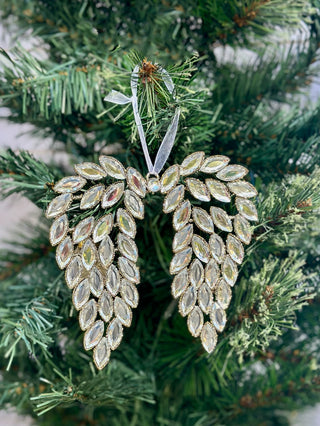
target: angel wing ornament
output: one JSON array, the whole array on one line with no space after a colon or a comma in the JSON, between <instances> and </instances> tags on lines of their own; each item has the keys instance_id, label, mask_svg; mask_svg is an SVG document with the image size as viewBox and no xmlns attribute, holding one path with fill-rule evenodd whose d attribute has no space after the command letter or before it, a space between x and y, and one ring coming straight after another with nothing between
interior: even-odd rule
<instances>
[{"instance_id":1,"label":"angel wing ornament","mask_svg":"<svg viewBox=\"0 0 320 426\"><path fill-rule=\"evenodd\" d=\"M132 98L113 91L106 99L118 103L131 102L149 172L144 178L139 171L131 167L126 168L115 158L103 155L99 159L99 163L82 163L75 166L75 175L63 178L52 189L58 194L47 207L46 217L54 220L50 229L50 243L56 247L56 258L59 268L65 269L65 282L72 291L72 303L79 312L79 324L84 333L84 350L93 350L93 360L98 369L104 368L109 361L111 352L117 348L122 340L124 327L130 327L132 319L132 309L137 307L139 298L137 287L140 281L139 269L137 265L138 251L135 241L136 233L136 221L144 218L144 199L147 193L159 192L164 195L163 212L172 215L173 226L175 233L172 244L173 256L168 270L173 277L171 289L173 297L179 300L179 313L186 318L189 331L195 337L200 337L204 349L210 354L217 344L217 333L223 332L226 322L226 313L238 275L238 267L244 259L244 244L249 244L251 239L250 221L258 220L256 208L250 199L257 194L255 188L242 178L249 172L244 166L230 164L229 157L218 155L205 157L205 152L196 152L186 157L181 165L172 165L159 175L169 156L175 138L180 112L178 108L167 131L153 165L150 158L138 110L137 97L138 66L134 68L131 81ZM174 87L171 78L164 69L160 69L164 83L171 94ZM79 221L79 210L83 212Z\"/></svg>"}]
</instances>

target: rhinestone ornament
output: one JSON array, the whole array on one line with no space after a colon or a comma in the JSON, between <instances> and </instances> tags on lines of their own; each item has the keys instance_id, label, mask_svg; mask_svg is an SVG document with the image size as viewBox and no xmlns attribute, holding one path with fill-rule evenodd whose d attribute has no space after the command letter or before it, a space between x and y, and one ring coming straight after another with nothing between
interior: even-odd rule
<instances>
[{"instance_id":1,"label":"rhinestone ornament","mask_svg":"<svg viewBox=\"0 0 320 426\"><path fill-rule=\"evenodd\" d=\"M175 234L173 241L172 248L175 253L181 250L190 244L192 238L193 232L193 225L191 224L187 224L187 225Z\"/></svg>"},{"instance_id":2,"label":"rhinestone ornament","mask_svg":"<svg viewBox=\"0 0 320 426\"><path fill-rule=\"evenodd\" d=\"M85 179L80 176L70 176L62 179L54 186L53 190L58 193L74 193L78 191L87 183L86 179Z\"/></svg>"},{"instance_id":3,"label":"rhinestone ornament","mask_svg":"<svg viewBox=\"0 0 320 426\"><path fill-rule=\"evenodd\" d=\"M94 228L93 233L93 240L96 244L97 243L104 239L111 231L113 227L113 218L112 214L107 214L98 220Z\"/></svg>"},{"instance_id":4,"label":"rhinestone ornament","mask_svg":"<svg viewBox=\"0 0 320 426\"><path fill-rule=\"evenodd\" d=\"M212 218L210 216L204 209L196 207L193 207L192 212L192 216L195 223L198 228L204 232L209 233L213 233L214 231L214 226Z\"/></svg>"},{"instance_id":5,"label":"rhinestone ornament","mask_svg":"<svg viewBox=\"0 0 320 426\"><path fill-rule=\"evenodd\" d=\"M188 189L193 196L195 198L201 201L205 201L206 202L210 201L210 194L208 189L205 184L200 181L200 180L192 178L188 178L187 180L186 178L186 182Z\"/></svg>"},{"instance_id":6,"label":"rhinestone ornament","mask_svg":"<svg viewBox=\"0 0 320 426\"><path fill-rule=\"evenodd\" d=\"M187 288L189 284L189 281L187 268L185 268L176 275L173 280L172 285L172 294L174 298L178 298Z\"/></svg>"},{"instance_id":7,"label":"rhinestone ornament","mask_svg":"<svg viewBox=\"0 0 320 426\"><path fill-rule=\"evenodd\" d=\"M81 176L89 180L100 180L106 176L105 172L101 167L94 163L86 162L84 163L78 164L74 166L76 172Z\"/></svg>"},{"instance_id":8,"label":"rhinestone ornament","mask_svg":"<svg viewBox=\"0 0 320 426\"><path fill-rule=\"evenodd\" d=\"M106 190L103 196L102 200L101 205L103 209L107 209L114 205L119 201L122 196L124 192L124 184L125 183L121 182L120 183L116 183L109 186Z\"/></svg>"},{"instance_id":9,"label":"rhinestone ornament","mask_svg":"<svg viewBox=\"0 0 320 426\"><path fill-rule=\"evenodd\" d=\"M203 325L204 321L204 317L202 312L200 308L197 306L195 306L188 316L188 318L187 322L188 328L192 336L197 337L200 335Z\"/></svg>"},{"instance_id":10,"label":"rhinestone ornament","mask_svg":"<svg viewBox=\"0 0 320 426\"><path fill-rule=\"evenodd\" d=\"M80 204L80 209L84 209L83 210L91 208L95 206L99 203L103 193L104 187L103 185L97 185L89 189L83 194Z\"/></svg>"},{"instance_id":11,"label":"rhinestone ornament","mask_svg":"<svg viewBox=\"0 0 320 426\"><path fill-rule=\"evenodd\" d=\"M91 216L81 221L76 227L73 233L73 244L77 244L89 237L92 231L94 224L94 218Z\"/></svg>"},{"instance_id":12,"label":"rhinestone ornament","mask_svg":"<svg viewBox=\"0 0 320 426\"><path fill-rule=\"evenodd\" d=\"M112 157L108 156L99 156L99 161L103 169L106 171L107 175L108 175L116 179L120 179L121 180L126 178L126 175L124 166L116 159Z\"/></svg>"},{"instance_id":13,"label":"rhinestone ornament","mask_svg":"<svg viewBox=\"0 0 320 426\"><path fill-rule=\"evenodd\" d=\"M132 320L132 310L138 306L139 297L137 286L140 280L138 249L135 239L137 232L136 220L144 220L146 206L153 194L163 194L163 213L172 215L174 234L172 244L172 259L169 266L169 273L174 276L171 285L172 296L178 300L180 314L186 318L188 328L192 336L199 338L204 349L210 354L217 346L218 334L224 330L227 319L227 309L231 301L232 291L238 276L238 267L244 260L244 244L249 244L253 235L250 222L258 219L256 207L250 199L258 194L253 185L242 179L249 171L243 166L231 164L228 157L221 155L205 156L204 152L196 152L186 157L180 165L176 164L169 167L159 176L152 173L146 177L133 167L125 168L119 160L106 155L101 155L98 164L88 162L75 165L75 175L60 179L52 189L58 195L48 204L46 216L53 220L49 236L51 245L56 246L56 259L59 267L65 270L65 279L68 287L73 290L72 299L75 309L79 311L79 324L84 333L84 350L93 350L93 360L99 371L108 364L111 352L119 346L122 340L124 327L130 327ZM82 217L78 220L79 206Z\"/></svg>"},{"instance_id":14,"label":"rhinestone ornament","mask_svg":"<svg viewBox=\"0 0 320 426\"><path fill-rule=\"evenodd\" d=\"M73 199L72 194L68 193L65 193L53 199L48 206L46 212L46 217L49 219L54 218L61 215L62 214L68 209Z\"/></svg>"},{"instance_id":15,"label":"rhinestone ornament","mask_svg":"<svg viewBox=\"0 0 320 426\"><path fill-rule=\"evenodd\" d=\"M55 246L61 242L66 235L68 231L69 226L68 223L68 219L66 214L63 214L65 215L59 217L52 223L49 234L49 239L52 246Z\"/></svg>"},{"instance_id":16,"label":"rhinestone ornament","mask_svg":"<svg viewBox=\"0 0 320 426\"><path fill-rule=\"evenodd\" d=\"M174 165L170 167L163 173L163 174L160 181L160 187L161 193L165 194L166 193L168 192L176 186L179 180L180 174L178 165Z\"/></svg>"}]
</instances>

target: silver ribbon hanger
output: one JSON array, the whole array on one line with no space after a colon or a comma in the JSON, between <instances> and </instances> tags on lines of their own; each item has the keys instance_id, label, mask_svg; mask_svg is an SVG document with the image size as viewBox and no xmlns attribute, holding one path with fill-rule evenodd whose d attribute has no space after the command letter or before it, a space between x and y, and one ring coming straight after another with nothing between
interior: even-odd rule
<instances>
[{"instance_id":1,"label":"silver ribbon hanger","mask_svg":"<svg viewBox=\"0 0 320 426\"><path fill-rule=\"evenodd\" d=\"M157 153L154 164L152 163L149 152L143 127L138 107L137 89L139 76L138 73L140 66L136 65L131 75L131 86L132 96L129 97L117 91L113 90L104 98L104 100L116 104L124 105L125 104L132 103L135 122L137 126L138 131L149 174L158 175L164 166L169 156L173 146L177 131L180 114L180 108L176 109L174 116L169 126ZM167 71L163 68L159 68L164 83L170 94L173 94L174 88L173 82Z\"/></svg>"}]
</instances>

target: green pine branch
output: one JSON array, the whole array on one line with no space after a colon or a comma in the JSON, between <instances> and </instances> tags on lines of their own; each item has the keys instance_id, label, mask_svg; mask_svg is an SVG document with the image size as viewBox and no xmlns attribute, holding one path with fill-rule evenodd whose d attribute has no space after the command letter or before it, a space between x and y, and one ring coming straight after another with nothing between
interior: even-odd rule
<instances>
[{"instance_id":1,"label":"green pine branch","mask_svg":"<svg viewBox=\"0 0 320 426\"><path fill-rule=\"evenodd\" d=\"M39 281L38 276L45 265L48 266L48 262L39 262L37 266L34 262L31 268L24 268L24 272L28 276L24 279L22 273L16 277L20 280L12 285L7 287L6 291L10 291L11 295L6 298L6 308L2 308L0 313L1 321L1 334L0 349L6 363L6 368L9 370L13 363L28 355L37 363L49 362L51 356L50 349L59 330L59 324L61 317L54 300L43 287L28 287L32 279L31 285ZM48 285L56 288L59 280L61 283L61 277L55 281L47 272L45 275ZM39 352L43 355L39 359ZM49 268L50 273L53 270Z\"/></svg>"},{"instance_id":2,"label":"green pine branch","mask_svg":"<svg viewBox=\"0 0 320 426\"><path fill-rule=\"evenodd\" d=\"M18 153L13 152L10 148L0 154L0 180L1 188L0 192L2 199L14 193L19 193L27 197L38 206L42 207L47 197L50 188L52 188L55 181L61 172L54 170L50 170L48 166L43 162L34 158L31 154L26 151L21 151Z\"/></svg>"},{"instance_id":3,"label":"green pine branch","mask_svg":"<svg viewBox=\"0 0 320 426\"><path fill-rule=\"evenodd\" d=\"M114 411L127 411L132 404L137 401L142 401L150 404L154 403L154 391L151 378L147 372L136 372L119 362L113 361L107 371L96 374L92 372L91 376L87 377L85 381L81 383L74 383L72 377L72 372L70 371L67 377L56 371L56 382L46 381L51 384L51 391L30 398L35 406L35 411L39 416L60 405L67 407L78 402L94 407L103 405L109 407Z\"/></svg>"},{"instance_id":4,"label":"green pine branch","mask_svg":"<svg viewBox=\"0 0 320 426\"><path fill-rule=\"evenodd\" d=\"M270 46L261 52L254 53L256 57L246 63L239 65L235 62L235 58L239 55L246 55L241 50L235 51L233 61L216 65L214 71L214 79L215 83L212 100L214 104L223 103L223 111L226 116L231 115L239 109L243 110L249 106L259 104L262 98L265 102L272 101L292 103L292 95L306 90L314 77L318 75L318 67L314 65L318 59L318 36L312 38L299 41L293 42L288 46L283 46L280 50L278 45ZM230 80L230 74L235 76Z\"/></svg>"},{"instance_id":5,"label":"green pine branch","mask_svg":"<svg viewBox=\"0 0 320 426\"><path fill-rule=\"evenodd\" d=\"M47 227L41 224L37 227L25 224L20 225L21 231L15 235L15 239L7 243L7 247L0 252L1 276L1 287L5 304L0 310L1 326L0 348L9 369L16 357L20 358L28 354L38 362L40 350L46 360L51 357L50 348L54 341L52 336L57 334L60 326L55 323L61 320L57 304L59 299L58 290L62 282L62 277L53 263L53 257L49 248L47 235L48 231Z\"/></svg>"},{"instance_id":6,"label":"green pine branch","mask_svg":"<svg viewBox=\"0 0 320 426\"><path fill-rule=\"evenodd\" d=\"M106 90L105 85L106 81L101 78L101 66L97 63L93 63L86 66L80 66L73 60L61 65L54 65L47 61L36 60L28 51L21 49L15 49L11 54L11 60L3 71L4 82L0 86L1 97L4 104L13 108L28 121L53 120L57 123L61 122L61 115L82 114L87 114L93 111L97 114L104 110L102 98ZM4 51L6 60L8 54ZM113 72L109 69L109 74Z\"/></svg>"},{"instance_id":7,"label":"green pine branch","mask_svg":"<svg viewBox=\"0 0 320 426\"><path fill-rule=\"evenodd\" d=\"M10 239L2 241L6 247L0 250L0 267L1 269L0 278L2 282L2 288L5 289L7 284L12 286L12 279L16 280L17 275L25 268L34 263L36 263L54 251L52 247L49 246L48 235L48 226L47 221L40 220L37 225L32 225L26 220L18 225L18 230L15 231Z\"/></svg>"},{"instance_id":8,"label":"green pine branch","mask_svg":"<svg viewBox=\"0 0 320 426\"><path fill-rule=\"evenodd\" d=\"M212 2L205 0L198 5L199 15L204 19L204 31L209 35L211 41L214 38L219 39L223 42L231 44L235 42L250 44L253 34L256 42L260 37L264 37L264 42L266 42L265 37L273 32L276 27L289 28L298 28L301 24L301 18L310 23L309 16L316 11L309 2L304 0L296 1L291 1L284 3L279 0L255 0L235 2L237 1L226 2L220 1Z\"/></svg>"},{"instance_id":9,"label":"green pine branch","mask_svg":"<svg viewBox=\"0 0 320 426\"><path fill-rule=\"evenodd\" d=\"M308 0L291 1L284 3L279 0L270 0L230 1L226 4L223 0L212 2L203 0L196 5L192 2L170 4L138 1L133 8L131 4L123 2L117 6L117 13L113 13L112 4L101 4L97 1L82 4L71 2L67 4L60 0L53 5L50 1L37 2L33 1L26 3L20 0L15 0L9 4L3 0L0 4L4 19L13 13L18 20L21 31L19 35L30 29L50 45L51 54L57 61L75 55L85 63L87 55L93 53L107 59L111 52L119 48L124 51L136 46L148 55L152 53L167 62L169 56L171 63L184 56L186 47L188 52L197 50L210 52L209 46L218 41L233 43L251 43L254 35L258 39L279 30L279 28L301 28L301 21L311 24L310 15L315 14L315 10ZM145 18L145 7L148 7L149 19ZM95 23L94 29L89 25L92 19ZM82 46L81 52L76 50L78 45ZM56 19L52 20L53 13Z\"/></svg>"},{"instance_id":10,"label":"green pine branch","mask_svg":"<svg viewBox=\"0 0 320 426\"><path fill-rule=\"evenodd\" d=\"M317 133L319 129L319 105L301 108L294 101L290 108L284 108L280 105L270 105L263 99L257 106L249 106L241 112L235 112L227 118L220 115L217 125L216 138L219 144L219 152L235 157L238 162L245 164L266 183L276 180L280 181L285 175L299 172L308 174L319 162L319 139Z\"/></svg>"},{"instance_id":11,"label":"green pine branch","mask_svg":"<svg viewBox=\"0 0 320 426\"><path fill-rule=\"evenodd\" d=\"M273 340L278 339L285 329L294 327L296 318L295 312L303 307L315 295L307 291L308 283L307 278L304 274L302 268L304 261L300 254L296 252L281 262L274 258L266 259L259 271L240 283L235 292L234 301L236 316L230 322L234 326L229 336L229 343L239 356L256 353L258 349L265 350Z\"/></svg>"},{"instance_id":12,"label":"green pine branch","mask_svg":"<svg viewBox=\"0 0 320 426\"><path fill-rule=\"evenodd\" d=\"M308 176L298 174L286 177L280 185L274 183L270 185L264 195L264 197L259 204L259 213L260 223L255 230L255 235L258 245L264 242L275 245L278 250L282 248L287 249L291 247L291 236L304 232L308 233L311 225L317 220L320 204L320 195L318 191L320 176L320 171L317 166L312 173ZM249 248L249 252L257 250L254 245Z\"/></svg>"}]
</instances>

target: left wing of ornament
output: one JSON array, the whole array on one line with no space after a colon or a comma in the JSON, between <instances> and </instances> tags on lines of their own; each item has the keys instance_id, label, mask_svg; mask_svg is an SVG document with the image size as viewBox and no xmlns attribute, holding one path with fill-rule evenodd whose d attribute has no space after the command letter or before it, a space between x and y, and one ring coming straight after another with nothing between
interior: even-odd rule
<instances>
[{"instance_id":1,"label":"left wing of ornament","mask_svg":"<svg viewBox=\"0 0 320 426\"><path fill-rule=\"evenodd\" d=\"M73 290L72 299L73 305L79 312L79 324L84 333L84 349L89 350L93 349L93 360L98 369L104 368L109 361L111 351L118 347L123 337L123 327L130 327L132 319L132 309L137 307L139 298L136 286L140 281L139 269L136 264L138 257L138 250L134 240L136 233L136 219L142 219L144 215L144 206L142 200L146 193L146 181L138 171L132 168L125 169L119 161L110 156L100 156L100 165L93 163L82 163L75 166L76 175L62 178L52 189L59 195L51 201L47 208L46 217L54 220L50 229L50 244L56 247L56 260L60 269L65 269L65 280L68 287Z\"/></svg>"}]
</instances>

